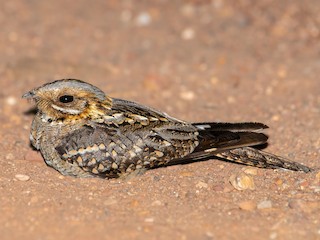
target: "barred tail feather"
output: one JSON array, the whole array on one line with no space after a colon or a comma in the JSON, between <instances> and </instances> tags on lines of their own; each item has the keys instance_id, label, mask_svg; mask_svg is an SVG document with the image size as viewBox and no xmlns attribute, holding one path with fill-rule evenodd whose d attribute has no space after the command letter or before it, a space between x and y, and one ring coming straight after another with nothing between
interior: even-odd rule
<instances>
[{"instance_id":1,"label":"barred tail feather","mask_svg":"<svg viewBox=\"0 0 320 240\"><path fill-rule=\"evenodd\" d=\"M238 148L214 154L218 157L229 161L243 164L257 167L266 168L281 168L296 171L309 172L313 170L308 167L303 165L295 162L292 162L282 157L278 156L262 151L249 147L244 147L242 148Z\"/></svg>"}]
</instances>

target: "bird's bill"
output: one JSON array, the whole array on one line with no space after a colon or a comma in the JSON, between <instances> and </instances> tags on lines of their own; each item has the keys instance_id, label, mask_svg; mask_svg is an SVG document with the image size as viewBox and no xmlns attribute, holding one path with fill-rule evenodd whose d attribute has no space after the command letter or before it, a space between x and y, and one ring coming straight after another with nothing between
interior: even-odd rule
<instances>
[{"instance_id":1,"label":"bird's bill","mask_svg":"<svg viewBox=\"0 0 320 240\"><path fill-rule=\"evenodd\" d=\"M32 99L36 96L35 95L34 91L30 91L28 92L27 92L21 96L23 97L21 98Z\"/></svg>"}]
</instances>

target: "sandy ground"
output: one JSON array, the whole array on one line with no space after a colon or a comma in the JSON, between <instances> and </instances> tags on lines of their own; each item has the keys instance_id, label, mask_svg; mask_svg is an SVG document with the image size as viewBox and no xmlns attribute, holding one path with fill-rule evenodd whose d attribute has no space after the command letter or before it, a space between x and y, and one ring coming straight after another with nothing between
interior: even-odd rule
<instances>
[{"instance_id":1,"label":"sandy ground","mask_svg":"<svg viewBox=\"0 0 320 240\"><path fill-rule=\"evenodd\" d=\"M316 0L301 1L243 0L239 1L205 0L171 1L167 0L147 1L76 1L22 1L2 1L0 11L0 45L1 49L0 64L0 142L0 225L1 239L294 239L320 239L320 49L320 2ZM33 115L27 112L33 106L21 98L22 93L51 80L70 77L85 80L99 87L114 97L129 99L157 108L179 118L190 121L260 121L269 125L270 144L266 150L305 164L317 170L309 174L278 170L254 169L230 163L213 160L152 170L129 181L94 179L79 179L63 176L45 165L40 155L29 146L28 136ZM230 184L230 178L249 179L249 189L238 190Z\"/></svg>"}]
</instances>

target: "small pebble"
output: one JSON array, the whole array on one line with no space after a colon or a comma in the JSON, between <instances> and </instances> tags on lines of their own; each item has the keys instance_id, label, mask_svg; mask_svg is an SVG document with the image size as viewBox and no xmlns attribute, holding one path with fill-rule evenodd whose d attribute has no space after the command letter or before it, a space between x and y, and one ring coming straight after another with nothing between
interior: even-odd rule
<instances>
[{"instance_id":1,"label":"small pebble","mask_svg":"<svg viewBox=\"0 0 320 240\"><path fill-rule=\"evenodd\" d=\"M185 100L192 101L195 97L195 93L191 91L184 91L180 93L180 97Z\"/></svg>"},{"instance_id":2,"label":"small pebble","mask_svg":"<svg viewBox=\"0 0 320 240\"><path fill-rule=\"evenodd\" d=\"M132 208L133 207L136 207L140 205L139 201L135 200L134 199L131 203Z\"/></svg>"},{"instance_id":3,"label":"small pebble","mask_svg":"<svg viewBox=\"0 0 320 240\"><path fill-rule=\"evenodd\" d=\"M280 120L280 116L278 115L273 115L271 119L273 121L279 121Z\"/></svg>"},{"instance_id":4,"label":"small pebble","mask_svg":"<svg viewBox=\"0 0 320 240\"><path fill-rule=\"evenodd\" d=\"M225 165L221 164L218 166L220 169L224 169L225 167Z\"/></svg>"},{"instance_id":5,"label":"small pebble","mask_svg":"<svg viewBox=\"0 0 320 240\"><path fill-rule=\"evenodd\" d=\"M15 105L16 105L17 101L17 99L15 97L11 96L7 97L6 100L7 104L12 106Z\"/></svg>"},{"instance_id":6,"label":"small pebble","mask_svg":"<svg viewBox=\"0 0 320 240\"><path fill-rule=\"evenodd\" d=\"M289 200L288 204L289 208L294 209L296 209L301 208L302 204L301 203L302 200L296 199L291 199L293 200Z\"/></svg>"},{"instance_id":7,"label":"small pebble","mask_svg":"<svg viewBox=\"0 0 320 240\"><path fill-rule=\"evenodd\" d=\"M189 171L182 171L184 172L180 172L179 175L179 176L184 177L189 177L194 176L194 173Z\"/></svg>"},{"instance_id":8,"label":"small pebble","mask_svg":"<svg viewBox=\"0 0 320 240\"><path fill-rule=\"evenodd\" d=\"M303 180L298 181L298 184L301 190L307 189L305 188L308 187L310 184L307 180L303 179Z\"/></svg>"},{"instance_id":9,"label":"small pebble","mask_svg":"<svg viewBox=\"0 0 320 240\"><path fill-rule=\"evenodd\" d=\"M208 188L208 184L204 182L200 181L196 184L196 187L202 189L203 188L207 189Z\"/></svg>"},{"instance_id":10,"label":"small pebble","mask_svg":"<svg viewBox=\"0 0 320 240\"><path fill-rule=\"evenodd\" d=\"M151 218L145 218L145 220L144 221L149 223L153 223L154 222L154 218L150 217Z\"/></svg>"},{"instance_id":11,"label":"small pebble","mask_svg":"<svg viewBox=\"0 0 320 240\"><path fill-rule=\"evenodd\" d=\"M314 192L316 193L320 193L320 186L311 186L308 188L313 189Z\"/></svg>"},{"instance_id":12,"label":"small pebble","mask_svg":"<svg viewBox=\"0 0 320 240\"><path fill-rule=\"evenodd\" d=\"M287 75L287 70L283 68L280 68L277 73L278 77L283 78L285 78Z\"/></svg>"},{"instance_id":13,"label":"small pebble","mask_svg":"<svg viewBox=\"0 0 320 240\"><path fill-rule=\"evenodd\" d=\"M15 177L17 180L22 181L27 181L31 178L27 175L21 174L16 174Z\"/></svg>"},{"instance_id":14,"label":"small pebble","mask_svg":"<svg viewBox=\"0 0 320 240\"><path fill-rule=\"evenodd\" d=\"M276 178L274 181L275 184L279 186L282 186L283 184L283 180L279 178Z\"/></svg>"},{"instance_id":15,"label":"small pebble","mask_svg":"<svg viewBox=\"0 0 320 240\"><path fill-rule=\"evenodd\" d=\"M147 12L142 12L137 16L136 20L136 24L139 26L146 26L150 25L150 24L152 20L151 15Z\"/></svg>"},{"instance_id":16,"label":"small pebble","mask_svg":"<svg viewBox=\"0 0 320 240\"><path fill-rule=\"evenodd\" d=\"M195 36L195 31L191 28L187 28L183 30L181 34L181 38L185 40L190 40L194 38Z\"/></svg>"},{"instance_id":17,"label":"small pebble","mask_svg":"<svg viewBox=\"0 0 320 240\"><path fill-rule=\"evenodd\" d=\"M162 204L163 203L159 200L155 200L154 203L153 201L151 205L154 206L161 206Z\"/></svg>"},{"instance_id":18,"label":"small pebble","mask_svg":"<svg viewBox=\"0 0 320 240\"><path fill-rule=\"evenodd\" d=\"M250 211L254 210L256 207L256 203L252 201L242 201L244 202L240 202L238 205L240 209Z\"/></svg>"},{"instance_id":19,"label":"small pebble","mask_svg":"<svg viewBox=\"0 0 320 240\"><path fill-rule=\"evenodd\" d=\"M272 201L268 200L264 200L264 201L259 202L257 206L257 209L268 209L272 208Z\"/></svg>"},{"instance_id":20,"label":"small pebble","mask_svg":"<svg viewBox=\"0 0 320 240\"><path fill-rule=\"evenodd\" d=\"M227 102L230 104L235 103L236 99L232 96L228 96L227 98Z\"/></svg>"},{"instance_id":21,"label":"small pebble","mask_svg":"<svg viewBox=\"0 0 320 240\"><path fill-rule=\"evenodd\" d=\"M248 175L244 174L239 174L241 175L231 175L229 179L229 181L235 189L240 190L247 190L245 189L253 190L255 189L255 185L252 177Z\"/></svg>"},{"instance_id":22,"label":"small pebble","mask_svg":"<svg viewBox=\"0 0 320 240\"><path fill-rule=\"evenodd\" d=\"M213 233L208 231L208 232L205 233L206 236L210 239L211 239L215 236L214 235Z\"/></svg>"},{"instance_id":23,"label":"small pebble","mask_svg":"<svg viewBox=\"0 0 320 240\"><path fill-rule=\"evenodd\" d=\"M5 156L6 160L13 160L14 159L14 155L11 153L9 153Z\"/></svg>"},{"instance_id":24,"label":"small pebble","mask_svg":"<svg viewBox=\"0 0 320 240\"><path fill-rule=\"evenodd\" d=\"M303 211L304 212L311 213L309 212L318 211L320 208L320 201L308 201L300 199L293 199L288 202L289 209L290 208L295 209L299 209Z\"/></svg>"},{"instance_id":25,"label":"small pebble","mask_svg":"<svg viewBox=\"0 0 320 240\"><path fill-rule=\"evenodd\" d=\"M212 85L217 85L219 82L219 78L215 77L217 76L212 76L214 77L211 77L210 81Z\"/></svg>"},{"instance_id":26,"label":"small pebble","mask_svg":"<svg viewBox=\"0 0 320 240\"><path fill-rule=\"evenodd\" d=\"M279 235L275 232L272 232L269 237L269 239L276 239L278 236Z\"/></svg>"},{"instance_id":27,"label":"small pebble","mask_svg":"<svg viewBox=\"0 0 320 240\"><path fill-rule=\"evenodd\" d=\"M271 96L273 92L273 88L269 86L270 87L267 87L265 91L266 95L270 96L270 94Z\"/></svg>"}]
</instances>

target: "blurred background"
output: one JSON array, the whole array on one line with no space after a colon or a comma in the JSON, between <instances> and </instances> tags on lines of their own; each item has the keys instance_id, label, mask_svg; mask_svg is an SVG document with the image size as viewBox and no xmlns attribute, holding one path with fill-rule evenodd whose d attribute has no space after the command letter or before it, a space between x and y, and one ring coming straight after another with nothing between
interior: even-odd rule
<instances>
[{"instance_id":1,"label":"blurred background","mask_svg":"<svg viewBox=\"0 0 320 240\"><path fill-rule=\"evenodd\" d=\"M316 0L301 1L297 0L276 1L272 0L197 0L173 1L167 0L145 1L122 0L96 1L24 1L15 0L0 2L0 50L0 117L1 125L0 168L4 179L11 179L12 174L18 171L40 171L46 167L39 156L27 144L32 115L26 113L32 106L20 97L24 92L50 81L63 78L78 78L97 86L113 97L130 99L164 111L175 117L190 121L261 121L272 127L269 131L271 142L268 150L278 153L314 167L319 166L320 142L319 132L320 120L320 2ZM8 199L15 199L15 193L18 187L8 181L9 190L3 197L3 209L10 209L13 220L18 212ZM209 240L211 236L221 236L203 230L212 219L199 216L199 232L206 232L203 236ZM309 230L304 237L319 237L319 231L305 226ZM30 228L17 220L16 225L9 225L6 229L9 233L14 227L22 224L22 231ZM181 230L181 239L188 239L193 234ZM232 237L244 229L239 226ZM263 236L275 236L266 230ZM42 193L52 195L48 189ZM293 225L288 224L286 229L292 229ZM296 227L301 225L295 218ZM25 202L20 202L19 206L23 207ZM178 218L184 216L182 210ZM223 224L227 228L231 222ZM53 176L57 173L49 171ZM7 222L3 218L0 223ZM257 219L251 219L254 224ZM263 196L256 193L258 198Z\"/></svg>"}]
</instances>

